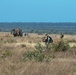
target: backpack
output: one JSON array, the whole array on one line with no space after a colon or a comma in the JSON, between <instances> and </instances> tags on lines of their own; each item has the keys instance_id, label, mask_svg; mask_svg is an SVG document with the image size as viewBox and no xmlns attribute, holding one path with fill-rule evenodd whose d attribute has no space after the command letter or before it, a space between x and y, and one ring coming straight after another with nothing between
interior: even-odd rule
<instances>
[{"instance_id":1,"label":"backpack","mask_svg":"<svg viewBox=\"0 0 76 75\"><path fill-rule=\"evenodd\" d=\"M47 36L47 41L50 43L54 42L53 41L51 37L49 36Z\"/></svg>"}]
</instances>

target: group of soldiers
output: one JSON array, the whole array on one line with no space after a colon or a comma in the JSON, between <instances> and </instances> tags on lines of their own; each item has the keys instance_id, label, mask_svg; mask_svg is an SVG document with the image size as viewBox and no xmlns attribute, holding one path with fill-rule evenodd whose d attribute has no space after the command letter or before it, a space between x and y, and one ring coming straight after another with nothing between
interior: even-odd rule
<instances>
[{"instance_id":1,"label":"group of soldiers","mask_svg":"<svg viewBox=\"0 0 76 75\"><path fill-rule=\"evenodd\" d=\"M13 29L11 33L12 33L14 37L19 36L23 36L23 33L21 29L17 28ZM42 41L46 43L46 44L53 43L53 41L51 37L52 36L49 36L46 32L45 35L42 39ZM62 34L60 38L63 38L65 36L63 35ZM25 35L26 37L26 34Z\"/></svg>"},{"instance_id":2,"label":"group of soldiers","mask_svg":"<svg viewBox=\"0 0 76 75\"><path fill-rule=\"evenodd\" d=\"M14 37L19 36L23 36L23 33L21 29L20 28L16 28L12 30L11 33L11 35L12 33Z\"/></svg>"}]
</instances>

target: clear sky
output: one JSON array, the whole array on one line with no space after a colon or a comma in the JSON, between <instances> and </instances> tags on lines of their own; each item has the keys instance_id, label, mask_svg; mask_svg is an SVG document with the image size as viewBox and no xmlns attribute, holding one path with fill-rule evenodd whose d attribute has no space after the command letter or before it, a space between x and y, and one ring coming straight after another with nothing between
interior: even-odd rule
<instances>
[{"instance_id":1,"label":"clear sky","mask_svg":"<svg viewBox=\"0 0 76 75\"><path fill-rule=\"evenodd\" d=\"M0 0L0 22L76 22L76 0Z\"/></svg>"}]
</instances>

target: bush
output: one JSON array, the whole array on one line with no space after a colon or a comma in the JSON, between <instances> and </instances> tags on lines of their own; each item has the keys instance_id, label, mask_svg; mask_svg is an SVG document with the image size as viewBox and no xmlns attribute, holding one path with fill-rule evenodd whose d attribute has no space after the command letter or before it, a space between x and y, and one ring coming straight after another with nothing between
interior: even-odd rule
<instances>
[{"instance_id":1,"label":"bush","mask_svg":"<svg viewBox=\"0 0 76 75\"><path fill-rule=\"evenodd\" d=\"M24 53L23 53L22 57L23 55L23 60L25 61L30 60L34 60L39 62L42 61L40 62L45 61L49 61L51 59L49 58L54 58L54 54L49 53L51 52L45 51L44 51L46 48L46 46L42 46L42 45L38 43L35 47L35 50L33 51L28 51Z\"/></svg>"},{"instance_id":2,"label":"bush","mask_svg":"<svg viewBox=\"0 0 76 75\"><path fill-rule=\"evenodd\" d=\"M57 44L54 44L54 51L65 51L69 49L69 47L68 43L67 43L62 40Z\"/></svg>"},{"instance_id":3,"label":"bush","mask_svg":"<svg viewBox=\"0 0 76 75\"><path fill-rule=\"evenodd\" d=\"M43 46L39 43L35 45L35 50L36 50L40 52L42 52L43 51L45 47Z\"/></svg>"},{"instance_id":4,"label":"bush","mask_svg":"<svg viewBox=\"0 0 76 75\"><path fill-rule=\"evenodd\" d=\"M50 58L54 58L54 56L47 54L49 55L43 54L45 53L41 53L38 51L27 51L29 52L25 52L23 55L23 61L31 60L29 61L34 60L38 62L47 61L51 60L50 59Z\"/></svg>"},{"instance_id":5,"label":"bush","mask_svg":"<svg viewBox=\"0 0 76 75\"><path fill-rule=\"evenodd\" d=\"M48 43L47 45L46 42L44 46L39 43L37 45L36 43L35 50L37 50L41 52L45 51L50 52L51 52L51 51L53 48L53 44Z\"/></svg>"}]
</instances>

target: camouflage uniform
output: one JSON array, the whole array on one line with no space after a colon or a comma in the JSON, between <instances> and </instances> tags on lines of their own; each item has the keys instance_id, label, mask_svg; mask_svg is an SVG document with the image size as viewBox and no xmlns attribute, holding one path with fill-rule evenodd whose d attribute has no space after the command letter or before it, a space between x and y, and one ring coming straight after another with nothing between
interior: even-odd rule
<instances>
[{"instance_id":1,"label":"camouflage uniform","mask_svg":"<svg viewBox=\"0 0 76 75\"><path fill-rule=\"evenodd\" d=\"M45 34L45 43L47 43L48 44L53 42L52 38L47 34Z\"/></svg>"}]
</instances>

